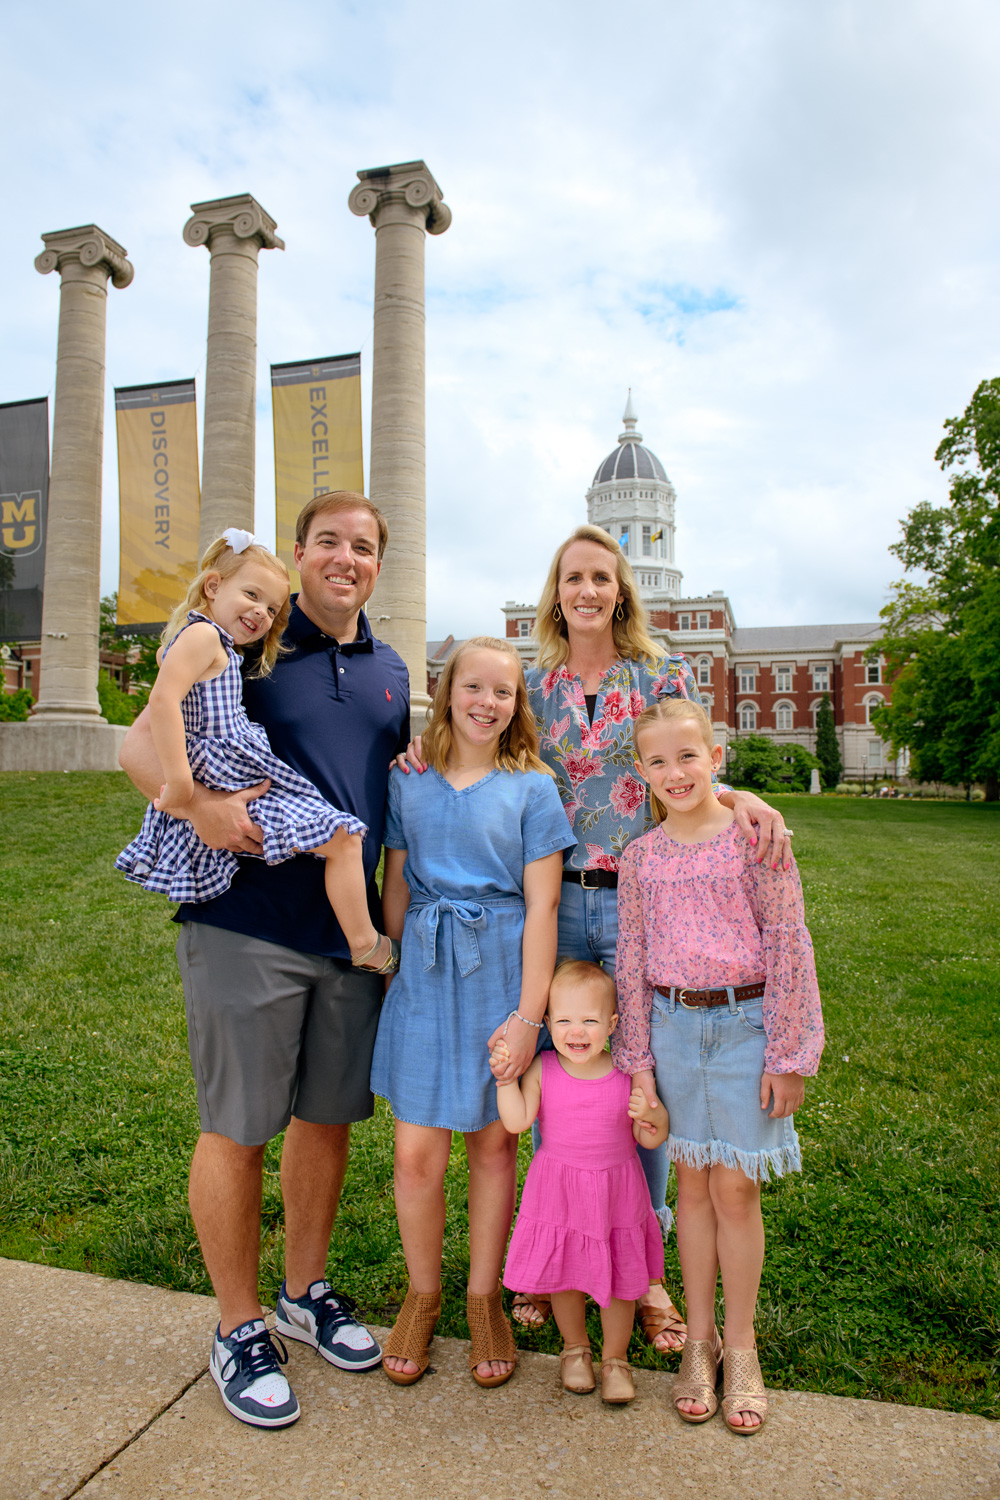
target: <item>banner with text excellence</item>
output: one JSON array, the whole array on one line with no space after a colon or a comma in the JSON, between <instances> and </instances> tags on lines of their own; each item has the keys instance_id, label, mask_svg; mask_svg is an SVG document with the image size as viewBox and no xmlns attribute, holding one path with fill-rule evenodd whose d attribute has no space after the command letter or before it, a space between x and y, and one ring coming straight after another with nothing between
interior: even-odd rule
<instances>
[{"instance_id":1,"label":"banner with text excellence","mask_svg":"<svg viewBox=\"0 0 1000 1500\"><path fill-rule=\"evenodd\" d=\"M300 586L294 562L295 523L300 510L313 497L336 489L363 492L362 412L359 352L320 360L271 365L271 374L275 453L276 549L291 571L293 592Z\"/></svg>"},{"instance_id":2,"label":"banner with text excellence","mask_svg":"<svg viewBox=\"0 0 1000 1500\"><path fill-rule=\"evenodd\" d=\"M42 398L0 405L0 641L26 641L41 639L49 470L48 398Z\"/></svg>"},{"instance_id":3,"label":"banner with text excellence","mask_svg":"<svg viewBox=\"0 0 1000 1500\"><path fill-rule=\"evenodd\" d=\"M197 571L200 493L194 380L184 380L115 389L115 399L119 465L120 559L117 625L144 633L158 633L182 599Z\"/></svg>"}]
</instances>

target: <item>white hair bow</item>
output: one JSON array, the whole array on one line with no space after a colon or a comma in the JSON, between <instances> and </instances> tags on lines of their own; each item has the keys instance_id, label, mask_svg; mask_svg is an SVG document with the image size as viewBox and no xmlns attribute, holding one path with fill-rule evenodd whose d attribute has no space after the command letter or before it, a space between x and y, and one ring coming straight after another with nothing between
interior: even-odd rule
<instances>
[{"instance_id":1,"label":"white hair bow","mask_svg":"<svg viewBox=\"0 0 1000 1500\"><path fill-rule=\"evenodd\" d=\"M238 528L232 527L226 529L222 534L224 539L236 554L240 554L257 541L255 537L251 532Z\"/></svg>"}]
</instances>

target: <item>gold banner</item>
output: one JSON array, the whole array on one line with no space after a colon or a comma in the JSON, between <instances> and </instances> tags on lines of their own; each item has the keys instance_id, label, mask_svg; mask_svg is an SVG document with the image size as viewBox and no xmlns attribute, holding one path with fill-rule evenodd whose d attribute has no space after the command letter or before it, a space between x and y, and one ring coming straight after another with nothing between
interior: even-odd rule
<instances>
[{"instance_id":1,"label":"gold banner","mask_svg":"<svg viewBox=\"0 0 1000 1500\"><path fill-rule=\"evenodd\" d=\"M194 380L115 389L119 469L120 521L120 564L117 625L161 628L181 601L197 571L200 493Z\"/></svg>"},{"instance_id":2,"label":"gold banner","mask_svg":"<svg viewBox=\"0 0 1000 1500\"><path fill-rule=\"evenodd\" d=\"M295 522L304 505L313 497L334 490L364 491L363 467L360 353L307 362L271 365L275 457L276 551L290 569L293 593L299 588L299 578L294 564Z\"/></svg>"}]
</instances>

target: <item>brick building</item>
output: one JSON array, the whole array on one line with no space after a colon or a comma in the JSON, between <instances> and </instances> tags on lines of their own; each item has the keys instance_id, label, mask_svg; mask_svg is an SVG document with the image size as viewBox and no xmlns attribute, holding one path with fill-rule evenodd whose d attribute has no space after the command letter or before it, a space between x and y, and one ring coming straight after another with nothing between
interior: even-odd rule
<instances>
[{"instance_id":1,"label":"brick building","mask_svg":"<svg viewBox=\"0 0 1000 1500\"><path fill-rule=\"evenodd\" d=\"M880 661L866 661L865 653L881 634L880 622L748 628L737 627L729 597L721 589L702 596L684 596L675 556L675 492L658 458L643 446L630 394L618 445L599 466L586 496L588 521L609 531L629 557L651 620L652 634L671 652L684 652L714 724L716 740L725 747L732 736L754 732L815 750L815 717L824 693L830 694L846 778L905 774L905 765L894 762L871 722L871 709L892 696ZM503 607L507 637L515 639L526 665L534 659L535 606L508 601Z\"/></svg>"}]
</instances>

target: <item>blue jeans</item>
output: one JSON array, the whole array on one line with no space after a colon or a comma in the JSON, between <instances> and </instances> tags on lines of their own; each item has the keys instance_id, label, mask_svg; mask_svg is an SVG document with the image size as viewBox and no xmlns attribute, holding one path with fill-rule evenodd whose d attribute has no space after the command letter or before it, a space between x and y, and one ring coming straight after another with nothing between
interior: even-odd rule
<instances>
[{"instance_id":1,"label":"blue jeans","mask_svg":"<svg viewBox=\"0 0 1000 1500\"><path fill-rule=\"evenodd\" d=\"M558 917L558 957L593 961L602 965L614 976L618 931L617 892L613 889L599 888L587 890L577 884L565 882L562 886ZM649 1189L653 1208L666 1233L673 1221L665 1202L669 1165L664 1144L652 1150L640 1147L638 1154ZM541 1138L537 1123L532 1128L533 1147L537 1149ZM542 1046L552 1047L546 1032Z\"/></svg>"}]
</instances>

